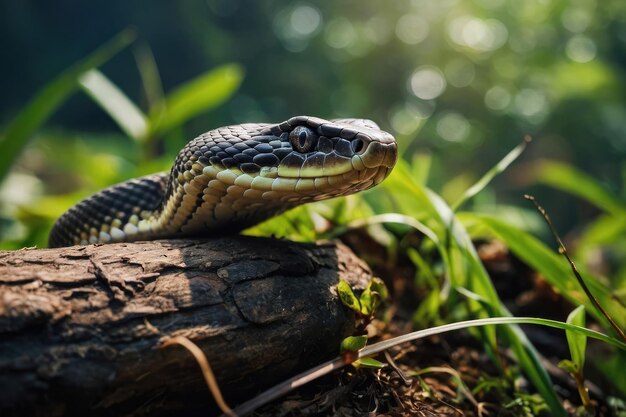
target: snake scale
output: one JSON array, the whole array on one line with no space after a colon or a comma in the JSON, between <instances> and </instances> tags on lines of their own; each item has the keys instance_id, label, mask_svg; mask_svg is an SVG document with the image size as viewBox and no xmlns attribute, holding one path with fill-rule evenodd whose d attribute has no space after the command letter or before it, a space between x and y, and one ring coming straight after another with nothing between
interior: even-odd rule
<instances>
[{"instance_id":1,"label":"snake scale","mask_svg":"<svg viewBox=\"0 0 626 417\"><path fill-rule=\"evenodd\" d=\"M297 116L276 124L241 124L211 130L190 141L179 153L170 173L160 173L126 181L103 190L83 200L71 208L56 221L49 236L49 247L143 240L196 235L209 236L221 233L235 233L301 204L356 193L380 183L389 174L397 159L397 145L392 135L380 129L376 123L365 119L342 119L326 120L314 117Z\"/></svg>"}]
</instances>

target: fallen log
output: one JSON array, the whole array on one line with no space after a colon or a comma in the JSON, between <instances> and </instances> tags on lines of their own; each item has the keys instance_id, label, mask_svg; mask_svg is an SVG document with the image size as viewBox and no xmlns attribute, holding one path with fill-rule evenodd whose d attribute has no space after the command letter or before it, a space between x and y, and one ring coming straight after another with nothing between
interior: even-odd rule
<instances>
[{"instance_id":1,"label":"fallen log","mask_svg":"<svg viewBox=\"0 0 626 417\"><path fill-rule=\"evenodd\" d=\"M197 344L205 353L228 400L235 403L295 373L336 355L340 340L353 332L355 318L338 300L335 288L339 278L347 280L353 288L363 289L371 277L368 267L347 248L337 243L300 244L284 240L236 236L209 240L171 240L38 250L0 251L0 415L108 415L168 415L199 412L210 416L213 404L196 362L187 351L179 347L162 348L163 343L173 336L185 336Z\"/></svg>"}]
</instances>

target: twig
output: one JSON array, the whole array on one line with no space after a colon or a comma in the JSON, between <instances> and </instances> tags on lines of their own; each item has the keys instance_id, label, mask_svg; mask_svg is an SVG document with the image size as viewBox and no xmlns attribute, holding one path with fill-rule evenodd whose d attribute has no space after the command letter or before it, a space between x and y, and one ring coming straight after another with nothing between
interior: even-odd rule
<instances>
[{"instance_id":1,"label":"twig","mask_svg":"<svg viewBox=\"0 0 626 417\"><path fill-rule=\"evenodd\" d=\"M533 203L537 210L542 215L559 246L559 253L563 255L567 260L579 284L582 288L586 295L594 306L608 321L615 331L619 334L622 339L626 342L626 335L619 326L612 318L604 308L603 308L587 286L573 261L569 256L566 249L547 212L536 200L534 196L530 195L524 195L525 199Z\"/></svg>"},{"instance_id":2,"label":"twig","mask_svg":"<svg viewBox=\"0 0 626 417\"><path fill-rule=\"evenodd\" d=\"M177 336L165 341L162 345L163 348L177 344L182 346L188 350L194 357L200 367L205 380L206 384L214 398L216 403L223 413L225 415L229 417L237 417L237 415L228 405L225 401L209 363L205 355L198 346L187 338L182 336Z\"/></svg>"},{"instance_id":3,"label":"twig","mask_svg":"<svg viewBox=\"0 0 626 417\"><path fill-rule=\"evenodd\" d=\"M412 381L408 379L402 370L398 367L390 353L386 350L385 349L384 354L386 359L389 365L403 381L404 385L408 386L411 385Z\"/></svg>"}]
</instances>

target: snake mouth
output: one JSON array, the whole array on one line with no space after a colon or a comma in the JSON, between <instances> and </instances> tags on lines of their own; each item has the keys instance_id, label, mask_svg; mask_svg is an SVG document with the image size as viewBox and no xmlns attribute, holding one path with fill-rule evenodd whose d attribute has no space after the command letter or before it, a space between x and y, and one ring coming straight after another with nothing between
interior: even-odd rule
<instances>
[{"instance_id":1,"label":"snake mouth","mask_svg":"<svg viewBox=\"0 0 626 417\"><path fill-rule=\"evenodd\" d=\"M334 197L349 195L368 189L382 182L391 172L392 167L381 165L375 168L351 169L341 174L311 178L302 177L298 178L274 176L275 175L265 176L261 175L251 178L245 175L234 181L245 187L244 178L250 178L250 191L245 191L244 194L256 195L256 192L268 205L279 203L288 209L292 203L296 205L301 203L324 200Z\"/></svg>"},{"instance_id":2,"label":"snake mouth","mask_svg":"<svg viewBox=\"0 0 626 417\"><path fill-rule=\"evenodd\" d=\"M285 166L281 165L277 167L262 169L259 175L264 178L265 190L270 190L277 193L284 193L283 197L295 201L315 201L322 200L337 196L352 194L372 187L380 183L389 175L397 160L397 147L395 142L386 143L369 139L361 142L359 150L350 157L339 157L332 153L312 158L305 158L305 162L299 167Z\"/></svg>"},{"instance_id":3,"label":"snake mouth","mask_svg":"<svg viewBox=\"0 0 626 417\"><path fill-rule=\"evenodd\" d=\"M386 145L374 142L368 145L366 149L362 152L356 153L350 157L341 157L333 153L324 155L314 155L305 157L303 163L299 166L294 166L288 163L281 163L276 169L277 176L283 178L309 178L330 177L344 174L354 171L362 171L380 167L393 168L397 159L397 148L395 144Z\"/></svg>"}]
</instances>

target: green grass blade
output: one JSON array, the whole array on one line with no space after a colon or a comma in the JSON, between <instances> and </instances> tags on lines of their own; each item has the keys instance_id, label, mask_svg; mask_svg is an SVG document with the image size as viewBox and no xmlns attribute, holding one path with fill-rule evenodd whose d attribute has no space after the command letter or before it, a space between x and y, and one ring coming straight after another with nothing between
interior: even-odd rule
<instances>
[{"instance_id":1,"label":"green grass blade","mask_svg":"<svg viewBox=\"0 0 626 417\"><path fill-rule=\"evenodd\" d=\"M431 203L426 191L426 187L418 182L420 180L415 178L408 164L402 160L398 160L396 166L388 178L381 184L380 188L386 190L388 195L394 206L395 211L405 215L411 216L428 225L431 229L437 233L442 233L446 225L436 219L440 219L437 211Z\"/></svg>"},{"instance_id":2,"label":"green grass blade","mask_svg":"<svg viewBox=\"0 0 626 417\"><path fill-rule=\"evenodd\" d=\"M430 174L433 158L431 154L427 153L418 153L413 156L411 164L411 169L414 180L419 183L424 185L428 183L428 179Z\"/></svg>"},{"instance_id":3,"label":"green grass blade","mask_svg":"<svg viewBox=\"0 0 626 417\"><path fill-rule=\"evenodd\" d=\"M542 396L554 415L565 416L566 414L558 397L549 376L541 363L538 353L523 331L517 325L505 329L504 334L521 367ZM510 315L510 313L504 306L499 299L491 281L474 248L471 244L460 246L463 258L469 260L469 270L473 278L471 288L479 291L480 295L487 296L487 301L493 306L493 310L500 315Z\"/></svg>"},{"instance_id":4,"label":"green grass blade","mask_svg":"<svg viewBox=\"0 0 626 417\"><path fill-rule=\"evenodd\" d=\"M626 236L626 215L612 215L608 214L599 217L590 224L586 228L579 238L576 247L576 253L584 255L589 254L591 249L596 246L616 244Z\"/></svg>"},{"instance_id":5,"label":"green grass blade","mask_svg":"<svg viewBox=\"0 0 626 417\"><path fill-rule=\"evenodd\" d=\"M243 78L243 70L238 64L226 64L210 71L186 83L167 96L162 108L157 108L151 112L151 121L152 133L163 133L182 124L189 119L203 112L213 109L231 97L239 86Z\"/></svg>"},{"instance_id":6,"label":"green grass blade","mask_svg":"<svg viewBox=\"0 0 626 417\"><path fill-rule=\"evenodd\" d=\"M5 133L0 139L0 182L5 177L11 166L27 143L31 136L66 99L79 88L78 80L80 76L91 69L98 67L134 41L136 35L130 30L125 30L87 57L66 70L42 89L38 93L16 117L9 125Z\"/></svg>"},{"instance_id":7,"label":"green grass blade","mask_svg":"<svg viewBox=\"0 0 626 417\"><path fill-rule=\"evenodd\" d=\"M450 239L449 246L450 257L457 256L463 264L462 270L457 274L450 274L454 285L467 287L471 290L482 296L494 306L500 305L500 301L494 286L478 255L469 235L463 226L456 218L452 210L443 199L432 191L428 190L427 195L428 195L432 205L437 212L441 221L448 225L447 234Z\"/></svg>"},{"instance_id":8,"label":"green grass blade","mask_svg":"<svg viewBox=\"0 0 626 417\"><path fill-rule=\"evenodd\" d=\"M620 200L607 190L595 179L573 167L563 163L552 161L545 161L537 164L529 171L536 182L545 184L567 192L584 199L602 209L610 213L623 216L626 216L626 202Z\"/></svg>"},{"instance_id":9,"label":"green grass blade","mask_svg":"<svg viewBox=\"0 0 626 417\"><path fill-rule=\"evenodd\" d=\"M583 304L588 312L601 322L610 327L605 317L598 312L587 298L575 279L567 262L559 255L537 239L527 233L491 216L467 213L463 213L458 216L463 222L476 228L477 233L473 233L474 237L494 236L501 240L521 259L534 269L542 273L543 277L555 288L568 299L575 304ZM581 270L581 274L590 290L600 303L617 323L623 328L626 324L626 313L617 301L613 299L612 291L599 280Z\"/></svg>"},{"instance_id":10,"label":"green grass blade","mask_svg":"<svg viewBox=\"0 0 626 417\"><path fill-rule=\"evenodd\" d=\"M528 137L512 150L499 162L485 174L461 196L462 197L452 205L452 210L456 212L463 204L481 191L498 175L508 168L508 166L516 160L524 151L531 139Z\"/></svg>"},{"instance_id":11,"label":"green grass blade","mask_svg":"<svg viewBox=\"0 0 626 417\"><path fill-rule=\"evenodd\" d=\"M114 84L103 74L98 69L92 69L79 77L79 82L84 91L109 114L112 118L127 135L140 143L144 140L148 131L147 118L135 104Z\"/></svg>"},{"instance_id":12,"label":"green grass blade","mask_svg":"<svg viewBox=\"0 0 626 417\"><path fill-rule=\"evenodd\" d=\"M582 370L584 366L587 336L570 330L566 330L566 336L572 359L573 362ZM567 323L583 327L585 326L585 310L583 305L579 306L570 313L567 318Z\"/></svg>"},{"instance_id":13,"label":"green grass blade","mask_svg":"<svg viewBox=\"0 0 626 417\"><path fill-rule=\"evenodd\" d=\"M140 43L134 50L134 54L137 65L143 86L143 88L149 108L152 108L162 101L164 96L161 78L159 72L154 56L150 47L144 43Z\"/></svg>"},{"instance_id":14,"label":"green grass blade","mask_svg":"<svg viewBox=\"0 0 626 417\"><path fill-rule=\"evenodd\" d=\"M354 220L342 227L340 226L335 228L329 237L334 238L344 233L350 229L356 229L368 226L382 224L391 224L389 223L401 224L413 228L426 236L434 242L434 243L439 244L439 240L436 234L424 224L412 217L396 213L387 213L383 214L371 216L367 218Z\"/></svg>"},{"instance_id":15,"label":"green grass blade","mask_svg":"<svg viewBox=\"0 0 626 417\"><path fill-rule=\"evenodd\" d=\"M254 236L271 236L299 241L314 241L317 236L314 223L307 205L302 205L288 211L279 216L271 218L244 231L244 234Z\"/></svg>"},{"instance_id":16,"label":"green grass blade","mask_svg":"<svg viewBox=\"0 0 626 417\"><path fill-rule=\"evenodd\" d=\"M481 326L497 325L530 324L545 326L569 331L599 340L625 352L626 350L626 344L618 339L596 331L577 325L549 319L529 317L493 317L491 318L470 320L447 324L413 332L367 346L359 352L359 357L374 355L397 345L419 339L457 330Z\"/></svg>"},{"instance_id":17,"label":"green grass blade","mask_svg":"<svg viewBox=\"0 0 626 417\"><path fill-rule=\"evenodd\" d=\"M400 161L392 174L383 184L399 207L400 211L408 215L425 216L424 223L439 236L439 249L446 264L452 285L459 287L465 287L481 296L494 307L494 311L503 316L510 314L502 304L465 228L457 219L453 211L440 196L414 181L406 164ZM540 362L538 354L519 327L513 327L503 332L524 371L550 407L554 415L565 416L566 414L554 389L550 378ZM487 332L485 343L489 346L494 346L494 333ZM509 159L514 160L515 152Z\"/></svg>"}]
</instances>

